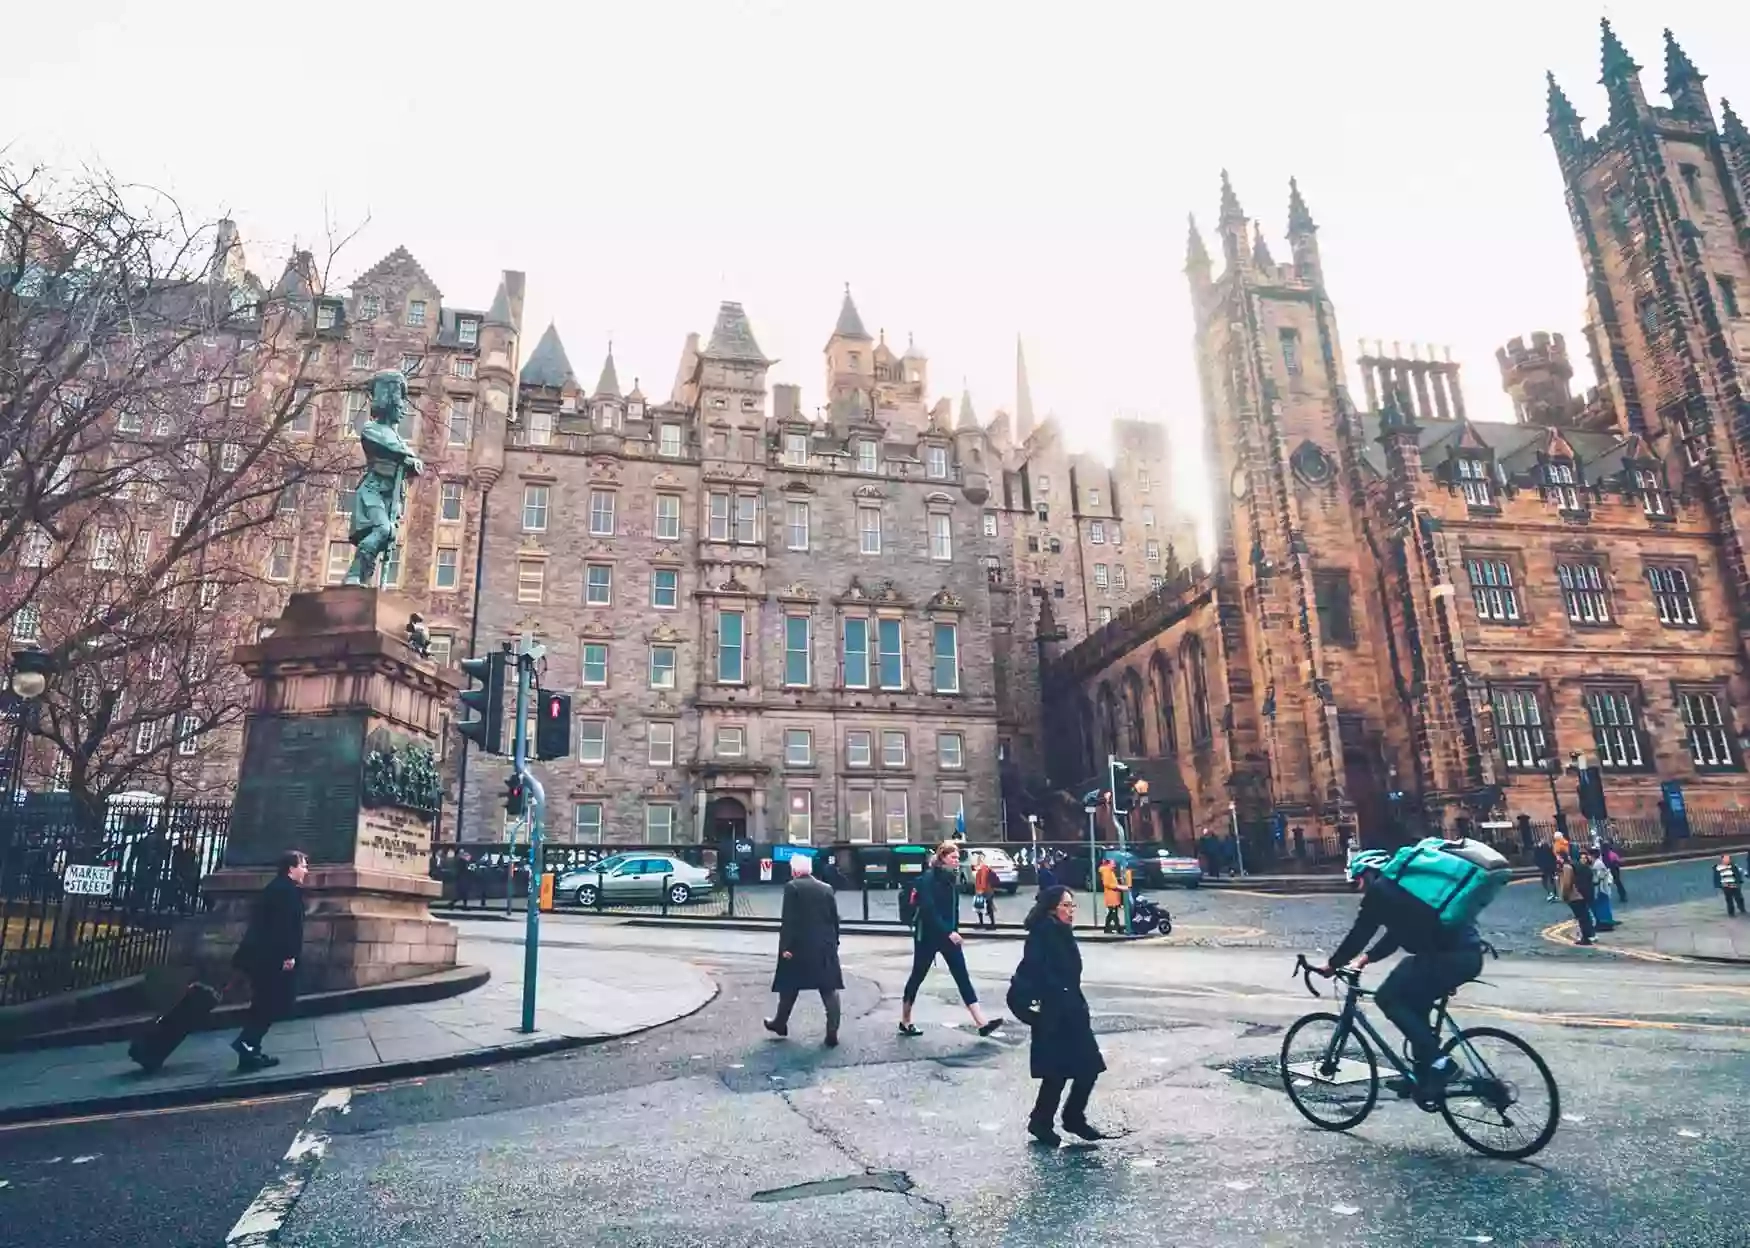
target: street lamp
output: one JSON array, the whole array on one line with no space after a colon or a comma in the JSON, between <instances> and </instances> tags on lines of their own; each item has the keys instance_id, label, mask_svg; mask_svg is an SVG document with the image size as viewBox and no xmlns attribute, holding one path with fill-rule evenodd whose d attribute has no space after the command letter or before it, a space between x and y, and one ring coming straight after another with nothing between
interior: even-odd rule
<instances>
[{"instance_id":1,"label":"street lamp","mask_svg":"<svg viewBox=\"0 0 1750 1248\"><path fill-rule=\"evenodd\" d=\"M1566 817L1560 801L1557 779L1562 772L1562 766L1558 758L1552 756L1544 760L1543 768L1551 790L1555 824L1557 832L1560 836L1570 841Z\"/></svg>"},{"instance_id":2,"label":"street lamp","mask_svg":"<svg viewBox=\"0 0 1750 1248\"><path fill-rule=\"evenodd\" d=\"M11 809L16 801L22 778L25 740L28 733L36 727L37 703L47 691L49 678L55 669L53 657L32 646L12 653L10 671L6 689L6 710L13 721L13 731L9 747L5 798L6 808Z\"/></svg>"}]
</instances>

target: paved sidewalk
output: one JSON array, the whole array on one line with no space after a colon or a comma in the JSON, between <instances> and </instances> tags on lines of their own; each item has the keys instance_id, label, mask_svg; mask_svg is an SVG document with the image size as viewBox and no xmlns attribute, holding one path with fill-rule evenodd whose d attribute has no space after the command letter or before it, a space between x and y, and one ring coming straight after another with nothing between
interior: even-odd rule
<instances>
[{"instance_id":1,"label":"paved sidewalk","mask_svg":"<svg viewBox=\"0 0 1750 1248\"><path fill-rule=\"evenodd\" d=\"M1614 931L1598 934L1598 946L1634 955L1652 955L1750 963L1750 918L1738 916L1726 918L1723 895L1712 898L1646 908L1617 907L1618 926ZM1546 929L1545 936L1556 943L1573 944L1577 935L1576 924L1572 919Z\"/></svg>"},{"instance_id":2,"label":"paved sidewalk","mask_svg":"<svg viewBox=\"0 0 1750 1248\"><path fill-rule=\"evenodd\" d=\"M156 1074L144 1076L127 1057L125 1042L0 1055L0 1121L231 1099L307 1088L371 1082L554 1051L647 1029L693 1013L715 997L717 986L702 970L680 959L633 952L542 946L535 1034L520 1032L523 949L511 932L476 935L464 927L458 947L459 962L489 967L493 976L485 986L456 998L292 1020L273 1027L265 1046L282 1064L260 1074L238 1075L230 1030L191 1034Z\"/></svg>"}]
</instances>

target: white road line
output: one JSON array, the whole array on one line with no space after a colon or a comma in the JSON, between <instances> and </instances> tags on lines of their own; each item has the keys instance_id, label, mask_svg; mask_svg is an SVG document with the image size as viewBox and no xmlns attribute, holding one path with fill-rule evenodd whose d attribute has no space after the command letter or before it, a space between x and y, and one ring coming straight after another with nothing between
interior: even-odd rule
<instances>
[{"instance_id":1,"label":"white road line","mask_svg":"<svg viewBox=\"0 0 1750 1248\"><path fill-rule=\"evenodd\" d=\"M349 1113L352 1088L337 1088L325 1092L318 1100L304 1126L294 1138L275 1175L261 1190L228 1234L225 1248L256 1248L278 1242L280 1230L325 1154L330 1138L325 1128L332 1117Z\"/></svg>"}]
</instances>

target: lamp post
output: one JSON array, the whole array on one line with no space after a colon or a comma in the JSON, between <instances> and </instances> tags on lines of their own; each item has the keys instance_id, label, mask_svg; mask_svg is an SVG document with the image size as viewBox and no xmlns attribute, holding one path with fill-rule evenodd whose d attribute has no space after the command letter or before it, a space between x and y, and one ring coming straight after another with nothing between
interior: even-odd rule
<instances>
[{"instance_id":1,"label":"lamp post","mask_svg":"<svg viewBox=\"0 0 1750 1248\"><path fill-rule=\"evenodd\" d=\"M1544 770L1550 786L1554 808L1554 815L1556 830L1559 835L1571 843L1565 814L1560 801L1557 779L1563 770L1559 760L1552 755L1544 761Z\"/></svg>"},{"instance_id":2,"label":"lamp post","mask_svg":"<svg viewBox=\"0 0 1750 1248\"><path fill-rule=\"evenodd\" d=\"M11 810L17 802L23 774L24 750L27 737L36 727L39 701L47 690L49 677L54 671L53 657L32 646L12 653L8 680L4 695L5 710L12 723L4 799L7 810Z\"/></svg>"}]
</instances>

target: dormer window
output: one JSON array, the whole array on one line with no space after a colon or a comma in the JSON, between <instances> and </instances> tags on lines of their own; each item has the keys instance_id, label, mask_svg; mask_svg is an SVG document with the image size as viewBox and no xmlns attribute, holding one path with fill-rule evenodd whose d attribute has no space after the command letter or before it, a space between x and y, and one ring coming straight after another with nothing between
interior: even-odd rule
<instances>
[{"instance_id":1,"label":"dormer window","mask_svg":"<svg viewBox=\"0 0 1750 1248\"><path fill-rule=\"evenodd\" d=\"M878 449L875 442L867 440L861 440L856 445L856 463L857 471L872 474L878 472Z\"/></svg>"},{"instance_id":2,"label":"dormer window","mask_svg":"<svg viewBox=\"0 0 1750 1248\"><path fill-rule=\"evenodd\" d=\"M682 453L682 431L680 426L676 424L665 424L660 427L659 438L659 454L665 457L679 457Z\"/></svg>"},{"instance_id":3,"label":"dormer window","mask_svg":"<svg viewBox=\"0 0 1750 1248\"><path fill-rule=\"evenodd\" d=\"M1634 473L1637 491L1640 495L1644 514L1650 517L1668 518L1670 514L1668 499L1659 474L1655 470L1643 469L1636 469Z\"/></svg>"},{"instance_id":4,"label":"dormer window","mask_svg":"<svg viewBox=\"0 0 1750 1248\"><path fill-rule=\"evenodd\" d=\"M797 433L785 434L784 449L784 462L791 466L806 466L809 454L809 435Z\"/></svg>"},{"instance_id":5,"label":"dormer window","mask_svg":"<svg viewBox=\"0 0 1750 1248\"><path fill-rule=\"evenodd\" d=\"M1456 472L1459 485L1467 504L1474 507L1494 507L1493 484L1489 476L1487 463L1483 458L1467 456L1456 459Z\"/></svg>"},{"instance_id":6,"label":"dormer window","mask_svg":"<svg viewBox=\"0 0 1750 1248\"><path fill-rule=\"evenodd\" d=\"M326 330L333 329L339 322L340 307L337 303L326 301L321 301L316 304L315 317L315 325L318 330Z\"/></svg>"},{"instance_id":7,"label":"dormer window","mask_svg":"<svg viewBox=\"0 0 1750 1248\"><path fill-rule=\"evenodd\" d=\"M940 446L930 446L925 449L926 473L929 478L936 479L945 479L948 474L947 449Z\"/></svg>"},{"instance_id":8,"label":"dormer window","mask_svg":"<svg viewBox=\"0 0 1750 1248\"><path fill-rule=\"evenodd\" d=\"M460 318L458 322L458 342L464 346L475 346L478 341L478 334L480 322L474 318Z\"/></svg>"},{"instance_id":9,"label":"dormer window","mask_svg":"<svg viewBox=\"0 0 1750 1248\"><path fill-rule=\"evenodd\" d=\"M1573 463L1565 461L1554 461L1545 465L1545 478L1549 497L1559 510L1576 512L1581 510L1577 487L1577 480Z\"/></svg>"}]
</instances>

